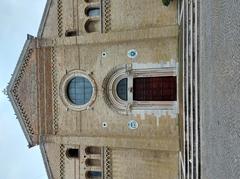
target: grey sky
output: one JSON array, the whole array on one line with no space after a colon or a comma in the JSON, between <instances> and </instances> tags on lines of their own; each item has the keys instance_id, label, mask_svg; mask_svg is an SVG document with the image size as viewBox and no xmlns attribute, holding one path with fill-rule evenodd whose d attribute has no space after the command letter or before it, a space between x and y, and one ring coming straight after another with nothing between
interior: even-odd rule
<instances>
[{"instance_id":1,"label":"grey sky","mask_svg":"<svg viewBox=\"0 0 240 179\"><path fill-rule=\"evenodd\" d=\"M2 91L7 85L10 79L25 41L27 33L34 35L36 35L46 1L47 0L1 0L0 5L0 78L0 149L0 179L47 179L47 178L41 155L38 146L28 150L26 139L14 114L14 112L7 98L3 95Z\"/></svg>"}]
</instances>

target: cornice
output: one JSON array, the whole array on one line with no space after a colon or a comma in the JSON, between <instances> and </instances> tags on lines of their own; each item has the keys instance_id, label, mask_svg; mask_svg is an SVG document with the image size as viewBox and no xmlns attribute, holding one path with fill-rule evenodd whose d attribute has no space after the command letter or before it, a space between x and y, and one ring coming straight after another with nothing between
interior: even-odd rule
<instances>
[{"instance_id":1,"label":"cornice","mask_svg":"<svg viewBox=\"0 0 240 179\"><path fill-rule=\"evenodd\" d=\"M47 152L45 148L45 144L44 137L40 137L40 145L39 143L40 149L44 163L45 167L48 177L48 179L53 179L53 176L52 171L50 167L49 159L47 155Z\"/></svg>"},{"instance_id":2,"label":"cornice","mask_svg":"<svg viewBox=\"0 0 240 179\"><path fill-rule=\"evenodd\" d=\"M37 34L38 38L41 38L43 34L44 29L47 19L51 5L53 1L54 0L47 0L47 1L44 11L40 24L38 31L38 36Z\"/></svg>"}]
</instances>

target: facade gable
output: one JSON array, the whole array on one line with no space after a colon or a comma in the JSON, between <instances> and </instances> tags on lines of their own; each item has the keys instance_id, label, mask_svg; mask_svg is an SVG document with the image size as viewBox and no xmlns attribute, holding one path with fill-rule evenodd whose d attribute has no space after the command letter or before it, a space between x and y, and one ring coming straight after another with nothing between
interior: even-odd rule
<instances>
[{"instance_id":1,"label":"facade gable","mask_svg":"<svg viewBox=\"0 0 240 179\"><path fill-rule=\"evenodd\" d=\"M20 59L13 77L9 86L9 95L21 122L26 135L31 146L40 144L44 162L50 178L88 178L115 179L120 178L131 179L135 177L140 179L161 177L173 178L177 175L178 167L179 135L178 122L178 103L177 88L175 88L173 101L164 103L149 101L137 104L133 97L123 110L128 112L120 112L112 109L111 103L107 100L110 94L109 90L115 90L114 85L109 85L112 78L115 74L111 72L120 66L124 66L124 75L139 77L153 77L170 76L174 77L174 85L178 85L178 28L176 19L177 3L174 1L169 8L164 7L160 0L152 0L147 5L145 0L122 1L114 0L107 0L103 1L97 0L48 0L37 38L28 39L27 44ZM92 96L82 104L81 98L86 91L81 85L91 87ZM70 156L69 151L75 151L74 157ZM88 81L88 83L81 84L81 81ZM161 171L153 172L161 167ZM80 97L76 100L77 92ZM135 52L134 56L129 52ZM127 93L131 93L130 87ZM143 172L138 172L139 168ZM139 164L142 160L146 160ZM133 170L132 174L128 175Z\"/></svg>"},{"instance_id":2,"label":"facade gable","mask_svg":"<svg viewBox=\"0 0 240 179\"><path fill-rule=\"evenodd\" d=\"M19 59L18 63L11 80L8 87L8 95L11 100L13 106L18 119L21 125L30 147L38 143L37 133L38 135L38 124L37 101L37 82L36 77L37 79L36 64L36 51L30 48L31 44L31 38L33 37L27 36L29 37L25 44L21 55Z\"/></svg>"},{"instance_id":3,"label":"facade gable","mask_svg":"<svg viewBox=\"0 0 240 179\"><path fill-rule=\"evenodd\" d=\"M53 95L52 88L52 75L55 72L52 70L51 55L52 53L51 48L39 48L37 44L38 44L38 40L33 37L29 35L27 39L14 72L10 82L8 86L8 95L13 106L18 119L21 125L30 147L34 146L39 144L39 137L43 134L47 133L51 134L53 131L53 124L52 93Z\"/></svg>"}]
</instances>

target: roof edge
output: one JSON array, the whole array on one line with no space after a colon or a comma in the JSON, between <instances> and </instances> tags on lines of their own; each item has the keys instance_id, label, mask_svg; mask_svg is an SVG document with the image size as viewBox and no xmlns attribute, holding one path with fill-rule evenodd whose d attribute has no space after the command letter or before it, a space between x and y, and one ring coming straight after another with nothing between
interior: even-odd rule
<instances>
[{"instance_id":1,"label":"roof edge","mask_svg":"<svg viewBox=\"0 0 240 179\"><path fill-rule=\"evenodd\" d=\"M25 124L22 119L22 117L18 108L18 107L14 101L16 101L15 100L11 91L11 90L13 86L15 81L14 81L17 76L18 75L23 62L24 62L24 58L25 56L32 39L32 36L28 36L27 40L26 40L19 58L14 71L12 75L11 79L7 87L7 94L9 98L15 112L17 118L20 124L26 138L28 142L28 147L30 148L34 146L33 140L31 138L26 128Z\"/></svg>"},{"instance_id":2,"label":"roof edge","mask_svg":"<svg viewBox=\"0 0 240 179\"><path fill-rule=\"evenodd\" d=\"M41 38L43 34L44 29L46 22L49 12L51 5L53 1L54 0L47 0L47 2L45 6L44 12L42 16L42 17L38 31L37 37Z\"/></svg>"},{"instance_id":3,"label":"roof edge","mask_svg":"<svg viewBox=\"0 0 240 179\"><path fill-rule=\"evenodd\" d=\"M49 179L53 179L53 176L52 171L50 167L49 162L45 148L44 143L45 145L44 137L40 137L40 145L39 143L40 149L44 163L45 167L45 169L47 173Z\"/></svg>"}]
</instances>

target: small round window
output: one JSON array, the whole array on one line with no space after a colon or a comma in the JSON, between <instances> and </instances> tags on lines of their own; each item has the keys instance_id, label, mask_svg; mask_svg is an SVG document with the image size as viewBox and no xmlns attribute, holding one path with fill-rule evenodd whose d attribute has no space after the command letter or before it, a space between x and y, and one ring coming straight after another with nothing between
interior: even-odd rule
<instances>
[{"instance_id":1,"label":"small round window","mask_svg":"<svg viewBox=\"0 0 240 179\"><path fill-rule=\"evenodd\" d=\"M67 94L69 101L75 105L84 105L88 103L90 101L93 94L93 87L90 81L84 77L82 77L78 76L80 77L75 77L69 81L67 88Z\"/></svg>"}]
</instances>

